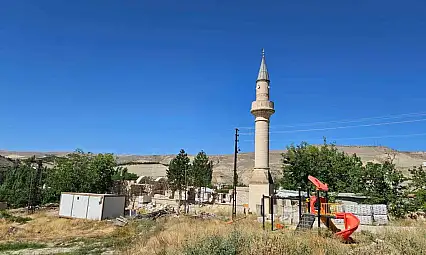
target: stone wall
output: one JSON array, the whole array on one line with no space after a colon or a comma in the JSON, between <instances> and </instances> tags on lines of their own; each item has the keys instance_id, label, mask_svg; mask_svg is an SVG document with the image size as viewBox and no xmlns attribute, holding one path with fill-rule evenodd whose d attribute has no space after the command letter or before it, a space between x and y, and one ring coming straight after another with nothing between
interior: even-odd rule
<instances>
[{"instance_id":1,"label":"stone wall","mask_svg":"<svg viewBox=\"0 0 426 255\"><path fill-rule=\"evenodd\" d=\"M249 203L249 187L236 187L237 193L237 206L239 205L241 206Z\"/></svg>"}]
</instances>

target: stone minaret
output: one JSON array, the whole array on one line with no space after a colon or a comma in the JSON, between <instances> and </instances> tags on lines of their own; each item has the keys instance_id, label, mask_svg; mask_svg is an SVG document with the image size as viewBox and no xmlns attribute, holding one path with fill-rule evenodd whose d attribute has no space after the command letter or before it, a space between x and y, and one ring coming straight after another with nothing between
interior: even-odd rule
<instances>
[{"instance_id":1,"label":"stone minaret","mask_svg":"<svg viewBox=\"0 0 426 255\"><path fill-rule=\"evenodd\" d=\"M262 195L269 195L273 190L273 186L269 171L269 129L270 117L275 111L273 102L269 100L270 84L269 76L266 65L264 50L262 50L262 59L256 83L256 100L252 102L251 112L255 117L255 164L249 186L249 207L251 212L256 213L256 206L261 204L261 199ZM265 199L265 208L269 207L269 202ZM269 212L265 209L265 213Z\"/></svg>"}]
</instances>

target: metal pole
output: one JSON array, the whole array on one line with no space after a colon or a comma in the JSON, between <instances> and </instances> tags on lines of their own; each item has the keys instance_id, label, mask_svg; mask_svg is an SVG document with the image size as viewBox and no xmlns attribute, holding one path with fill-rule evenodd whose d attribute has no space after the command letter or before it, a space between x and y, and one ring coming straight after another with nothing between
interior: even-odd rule
<instances>
[{"instance_id":1,"label":"metal pole","mask_svg":"<svg viewBox=\"0 0 426 255\"><path fill-rule=\"evenodd\" d=\"M330 207L328 199L328 191L325 192L326 209L326 213L330 213ZM326 222L327 224L327 228L330 224L330 219L328 216Z\"/></svg>"},{"instance_id":2,"label":"metal pole","mask_svg":"<svg viewBox=\"0 0 426 255\"><path fill-rule=\"evenodd\" d=\"M264 231L265 229L265 211L264 209L265 205L264 200L265 196L263 195L262 194L261 206L262 222L262 227Z\"/></svg>"},{"instance_id":3,"label":"metal pole","mask_svg":"<svg viewBox=\"0 0 426 255\"><path fill-rule=\"evenodd\" d=\"M307 191L307 200L308 204L307 202L308 209L308 213L311 213L310 202L310 190L308 186Z\"/></svg>"},{"instance_id":4,"label":"metal pole","mask_svg":"<svg viewBox=\"0 0 426 255\"><path fill-rule=\"evenodd\" d=\"M298 187L299 197L299 221L301 221L302 213L302 200L301 187Z\"/></svg>"},{"instance_id":5,"label":"metal pole","mask_svg":"<svg viewBox=\"0 0 426 255\"><path fill-rule=\"evenodd\" d=\"M317 190L317 195L316 193L317 199L317 207L318 223L318 231L320 231L321 223L321 211L320 213L321 205L320 196L320 192L321 191Z\"/></svg>"},{"instance_id":6,"label":"metal pole","mask_svg":"<svg viewBox=\"0 0 426 255\"><path fill-rule=\"evenodd\" d=\"M270 204L271 214L271 231L274 231L274 209L273 211L274 207L274 195L271 195L269 200Z\"/></svg>"},{"instance_id":7,"label":"metal pole","mask_svg":"<svg viewBox=\"0 0 426 255\"><path fill-rule=\"evenodd\" d=\"M238 145L238 128L235 129L235 134L234 153L234 165L233 174L234 172L233 181L233 197L232 216L232 220L235 220L236 216L236 209L237 205L236 201L237 195L236 188L238 184L237 169L237 163Z\"/></svg>"},{"instance_id":8,"label":"metal pole","mask_svg":"<svg viewBox=\"0 0 426 255\"><path fill-rule=\"evenodd\" d=\"M187 212L187 170L185 166L185 196L184 194L185 204L184 208L185 210L185 215Z\"/></svg>"}]
</instances>

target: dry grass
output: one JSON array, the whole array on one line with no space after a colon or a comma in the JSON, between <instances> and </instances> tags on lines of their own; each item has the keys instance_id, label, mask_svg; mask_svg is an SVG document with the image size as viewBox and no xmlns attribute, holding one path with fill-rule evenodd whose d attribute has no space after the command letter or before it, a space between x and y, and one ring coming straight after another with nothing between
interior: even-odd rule
<instances>
[{"instance_id":1,"label":"dry grass","mask_svg":"<svg viewBox=\"0 0 426 255\"><path fill-rule=\"evenodd\" d=\"M325 232L318 236L317 231L299 232L289 229L271 232L262 230L260 224L250 217L229 225L220 220L204 220L191 218L183 216L178 217L161 218L156 222L144 220L134 221L124 227L115 227L106 222L90 221L71 219L63 219L43 213L33 215L33 220L24 224L20 224L0 221L0 244L20 241L44 243L65 242L78 246L79 251L91 251L105 247L120 254L171 254L175 255L184 254L198 254L203 255L224 254L265 255L284 254L346 254L422 254L426 249L426 226L406 228L395 226L385 228L375 233L367 231L357 232L354 237L358 244L344 244L329 233ZM14 227L19 230L10 234L9 227ZM71 241L76 239L83 240L83 244ZM400 225L407 225L412 223L404 222Z\"/></svg>"},{"instance_id":2,"label":"dry grass","mask_svg":"<svg viewBox=\"0 0 426 255\"><path fill-rule=\"evenodd\" d=\"M331 239L324 243L325 238L319 237L316 233L295 233L294 231L288 230L271 233L262 231L261 225L253 221L253 219L245 219L234 225L225 224L223 221L213 220L202 221L197 219L177 218L159 224L163 224L163 229L150 237L148 240L135 240L132 246L124 250L127 254L225 254L232 254L232 247L225 247L229 253L218 253L214 246L222 245L209 245L214 247L202 247L213 239L226 246L236 246L239 254L293 254L291 253L281 252L290 250L298 251L296 254L304 254L298 253L299 248L304 249L304 246L309 247L318 247L313 250L316 254L324 254L324 247L343 246L339 240Z\"/></svg>"},{"instance_id":3,"label":"dry grass","mask_svg":"<svg viewBox=\"0 0 426 255\"><path fill-rule=\"evenodd\" d=\"M0 220L0 241L41 241L45 242L52 241L62 241L77 238L82 238L104 236L112 233L115 228L106 222L81 220L60 218L56 216L52 216L42 212L31 216L32 220L24 224L15 223L4 220Z\"/></svg>"},{"instance_id":4,"label":"dry grass","mask_svg":"<svg viewBox=\"0 0 426 255\"><path fill-rule=\"evenodd\" d=\"M245 254L249 255L272 254L357 254L422 254L426 249L426 228L412 229L402 229L392 228L374 234L370 232L358 232L353 236L359 243L349 245L342 242L328 233L319 234L315 231L303 232L297 232L289 229L271 232L265 232L261 230L261 226L252 219L246 219L239 222L235 225L229 225L217 220L211 220L203 221L195 219L181 218L177 218L158 223L156 230L139 238L135 238L130 246L121 251L124 254L198 254L202 255L217 254Z\"/></svg>"},{"instance_id":5,"label":"dry grass","mask_svg":"<svg viewBox=\"0 0 426 255\"><path fill-rule=\"evenodd\" d=\"M403 227L417 227L426 228L426 221L424 220L419 220L405 219L402 219L398 220L392 221L391 220L390 225L394 226Z\"/></svg>"}]
</instances>

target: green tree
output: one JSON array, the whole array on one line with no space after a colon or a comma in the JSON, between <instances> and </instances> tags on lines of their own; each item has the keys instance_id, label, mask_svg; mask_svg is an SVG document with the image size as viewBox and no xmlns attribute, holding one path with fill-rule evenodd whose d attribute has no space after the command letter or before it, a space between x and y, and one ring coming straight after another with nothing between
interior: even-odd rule
<instances>
[{"instance_id":1,"label":"green tree","mask_svg":"<svg viewBox=\"0 0 426 255\"><path fill-rule=\"evenodd\" d=\"M13 166L8 168L5 174L3 183L0 186L0 200L6 201L10 205L13 207L19 207L26 206L28 202L30 190L31 185L35 183L36 171L36 167L33 163L34 158L30 158L17 163ZM46 168L41 168L42 173L38 182L38 186L34 189L38 194L33 201L35 204L39 204L41 201L41 197L39 191L41 187L44 183L45 175Z\"/></svg>"},{"instance_id":2,"label":"green tree","mask_svg":"<svg viewBox=\"0 0 426 255\"><path fill-rule=\"evenodd\" d=\"M186 186L186 182L188 181L190 166L190 160L187 154L184 149L181 149L179 153L176 157L172 159L166 172L169 184L173 192L178 191L179 199L179 209L180 207L182 198L181 193L182 195L182 191Z\"/></svg>"},{"instance_id":3,"label":"green tree","mask_svg":"<svg viewBox=\"0 0 426 255\"><path fill-rule=\"evenodd\" d=\"M334 144L328 144L324 138L324 144L320 146L309 145L308 143L304 142L297 146L291 145L287 147L287 151L283 155L283 177L279 182L283 188L290 189L296 189L300 186L302 189L306 189L309 185L307 176L312 175L329 185L330 190L337 192L347 192L360 189L361 182L359 177L362 170L362 162L360 158L354 154L350 156L343 152L339 152Z\"/></svg>"},{"instance_id":4,"label":"green tree","mask_svg":"<svg viewBox=\"0 0 426 255\"><path fill-rule=\"evenodd\" d=\"M378 204L384 204L388 205L390 213L397 217L403 217L407 211L407 206L405 202L406 187L403 184L406 179L401 171L397 170L392 161L388 159L382 164L368 162L365 167L362 174L363 188L361 193L369 197L367 202Z\"/></svg>"},{"instance_id":5,"label":"green tree","mask_svg":"<svg viewBox=\"0 0 426 255\"><path fill-rule=\"evenodd\" d=\"M121 180L136 180L138 179L138 175L133 173L129 173L127 167L123 167L119 166L118 168L117 166L115 173L112 178L114 181Z\"/></svg>"},{"instance_id":6,"label":"green tree","mask_svg":"<svg viewBox=\"0 0 426 255\"><path fill-rule=\"evenodd\" d=\"M283 177L280 184L285 188L290 189L297 189L299 186L305 190L309 184L308 176L311 175L316 177L323 182L328 184L330 190L334 192L351 192L364 194L369 197L369 202L387 204L391 213L397 217L403 216L407 210L407 204L405 200L405 195L404 176L395 166L392 155L388 154L388 159L382 164L368 162L365 166L357 155L348 155L343 152L339 152L334 144L327 144L325 139L324 144L318 147L303 142L297 146L292 145L288 147L287 152L283 154Z\"/></svg>"},{"instance_id":7,"label":"green tree","mask_svg":"<svg viewBox=\"0 0 426 255\"><path fill-rule=\"evenodd\" d=\"M14 166L14 164L13 160L10 159L2 156L0 154L0 186L3 183L6 176L8 170Z\"/></svg>"},{"instance_id":8,"label":"green tree","mask_svg":"<svg viewBox=\"0 0 426 255\"><path fill-rule=\"evenodd\" d=\"M191 170L191 174L192 185L199 188L199 197L201 194L201 187L206 187L210 185L211 184L213 168L213 163L208 157L204 151L200 151L193 160Z\"/></svg>"},{"instance_id":9,"label":"green tree","mask_svg":"<svg viewBox=\"0 0 426 255\"><path fill-rule=\"evenodd\" d=\"M426 169L421 166L416 167L416 166L411 169L409 169L409 170L411 177L410 176L409 192L415 195L413 199L410 204L410 211L416 211L420 210L424 212L426 212Z\"/></svg>"},{"instance_id":10,"label":"green tree","mask_svg":"<svg viewBox=\"0 0 426 255\"><path fill-rule=\"evenodd\" d=\"M76 150L75 152L61 158L56 158L54 164L54 168L49 170L46 181L45 202L54 202L59 200L61 192L76 192L99 193L108 193L111 189L113 185L113 177L116 173L116 163L113 154L99 154L85 153L80 150Z\"/></svg>"}]
</instances>

